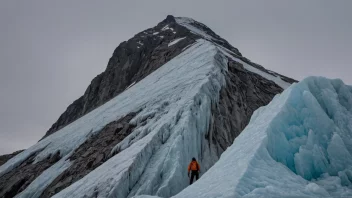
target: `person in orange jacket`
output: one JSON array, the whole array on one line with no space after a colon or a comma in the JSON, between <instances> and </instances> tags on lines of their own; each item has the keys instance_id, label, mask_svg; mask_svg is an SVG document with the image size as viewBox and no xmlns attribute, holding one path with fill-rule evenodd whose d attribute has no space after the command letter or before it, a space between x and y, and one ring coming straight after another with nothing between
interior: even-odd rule
<instances>
[{"instance_id":1,"label":"person in orange jacket","mask_svg":"<svg viewBox=\"0 0 352 198\"><path fill-rule=\"evenodd\" d=\"M192 160L189 165L188 168L188 177L190 177L190 185L191 183L192 185L193 181L195 175L197 181L199 178L200 167L198 163L195 158L192 158ZM191 172L191 176L190 176L190 172Z\"/></svg>"}]
</instances>

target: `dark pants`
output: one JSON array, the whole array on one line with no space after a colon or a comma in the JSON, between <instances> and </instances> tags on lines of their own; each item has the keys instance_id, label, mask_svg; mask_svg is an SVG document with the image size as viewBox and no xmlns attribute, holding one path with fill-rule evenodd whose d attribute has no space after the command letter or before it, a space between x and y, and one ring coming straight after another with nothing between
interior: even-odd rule
<instances>
[{"instance_id":1,"label":"dark pants","mask_svg":"<svg viewBox=\"0 0 352 198\"><path fill-rule=\"evenodd\" d=\"M197 181L199 178L199 172L197 171L191 171L190 182L191 185L193 182L194 177L195 175Z\"/></svg>"}]
</instances>

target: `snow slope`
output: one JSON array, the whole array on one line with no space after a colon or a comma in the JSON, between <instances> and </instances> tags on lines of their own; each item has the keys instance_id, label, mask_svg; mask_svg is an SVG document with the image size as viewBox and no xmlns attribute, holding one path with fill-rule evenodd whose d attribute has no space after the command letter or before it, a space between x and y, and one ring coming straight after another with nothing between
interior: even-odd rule
<instances>
[{"instance_id":1,"label":"snow slope","mask_svg":"<svg viewBox=\"0 0 352 198\"><path fill-rule=\"evenodd\" d=\"M144 79L132 86L110 101L67 126L39 142L10 160L0 167L0 175L4 174L17 166L31 155L35 155L35 163L44 159L48 156L59 151L63 158L44 172L25 189L18 197L38 197L43 189L50 184L52 180L70 166L69 157L86 139L101 129L107 124L131 112L140 112L131 122L138 127L134 131L114 148L120 152L80 180L59 193L54 197L79 197L100 195L98 197L124 197L136 194L154 194L162 196L170 196L177 193L187 186L187 174L181 174L187 165L189 159L196 157L201 161L204 172L217 161L219 156L210 152L210 145L206 142L204 133L208 131L211 109L211 104L218 100L220 88L225 85L224 71L227 67L227 61L224 55L210 42L200 39L193 45ZM147 119L147 124L138 126L144 119Z\"/></svg>"},{"instance_id":2,"label":"snow slope","mask_svg":"<svg viewBox=\"0 0 352 198\"><path fill-rule=\"evenodd\" d=\"M233 145L224 152L218 162L198 181L174 197L292 197L352 197L352 87L343 84L342 80L331 80L321 77L310 77L297 84L292 85L280 95L276 96L270 104L257 110L253 115L249 124L235 140Z\"/></svg>"},{"instance_id":3,"label":"snow slope","mask_svg":"<svg viewBox=\"0 0 352 198\"><path fill-rule=\"evenodd\" d=\"M137 194L155 194L166 197L177 193L187 185L187 174L181 174L192 156L199 157L203 155L203 163L207 164L207 157L217 157L201 148L204 134L207 130L211 109L211 103L216 101L221 87L226 83L221 71L226 69L225 57L221 55L216 47L207 41L201 40L191 47L140 82L136 84L128 90L138 89L136 93L140 92L142 88L147 88L146 83L153 88L143 92L147 93L155 89L158 93L152 94L153 98L132 122L150 116L151 118L146 125L137 129L117 146L120 152L79 181L59 193L53 197L81 197L88 196L111 197L125 197ZM137 97L147 97L142 95Z\"/></svg>"}]
</instances>

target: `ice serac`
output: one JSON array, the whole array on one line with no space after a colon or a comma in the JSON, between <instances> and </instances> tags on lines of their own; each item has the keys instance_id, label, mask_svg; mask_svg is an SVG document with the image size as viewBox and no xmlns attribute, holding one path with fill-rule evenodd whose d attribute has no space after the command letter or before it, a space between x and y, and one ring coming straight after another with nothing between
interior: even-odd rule
<instances>
[{"instance_id":1,"label":"ice serac","mask_svg":"<svg viewBox=\"0 0 352 198\"><path fill-rule=\"evenodd\" d=\"M281 95L276 96L270 104L257 110L253 115L248 125L229 148L224 152L219 160L198 182L179 193L174 197L315 197L352 197L352 165L352 87L346 85L340 80L331 80L321 77L310 77L286 89Z\"/></svg>"},{"instance_id":2,"label":"ice serac","mask_svg":"<svg viewBox=\"0 0 352 198\"><path fill-rule=\"evenodd\" d=\"M220 156L247 125L254 111L260 107L269 103L273 97L291 84L294 80L265 69L243 57L239 51L204 25L189 18L176 18L169 16L156 26L140 33L116 49L105 72L93 80L82 99L72 104L41 141L12 158L0 167L0 197L89 197L131 197L141 195L153 195L168 197L175 195L188 186L186 168L190 159L195 156L200 163L204 174L218 160Z\"/></svg>"}]
</instances>

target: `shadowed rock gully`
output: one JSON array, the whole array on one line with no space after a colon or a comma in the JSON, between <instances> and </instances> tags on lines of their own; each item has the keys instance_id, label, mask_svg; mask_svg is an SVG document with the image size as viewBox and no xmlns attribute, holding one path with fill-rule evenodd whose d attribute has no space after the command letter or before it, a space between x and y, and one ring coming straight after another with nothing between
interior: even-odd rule
<instances>
[{"instance_id":1,"label":"shadowed rock gully","mask_svg":"<svg viewBox=\"0 0 352 198\"><path fill-rule=\"evenodd\" d=\"M24 161L18 166L10 171L11 172L6 173L0 177L0 197L5 198L12 198L17 194L21 192L36 178L44 171L51 166L61 159L60 155L60 151L59 151L53 155L49 156L45 159L37 163L33 163L36 155L39 151L32 155Z\"/></svg>"},{"instance_id":2,"label":"shadowed rock gully","mask_svg":"<svg viewBox=\"0 0 352 198\"><path fill-rule=\"evenodd\" d=\"M46 189L42 194L41 197L50 197L59 192L63 189L82 178L89 173L99 166L112 157L110 154L113 147L121 141L127 136L131 133L136 126L129 123L132 118L135 117L136 113L130 113L122 118L116 121L112 122L107 125L96 135L91 137L77 149L75 151L69 159L74 162L70 167L57 177Z\"/></svg>"},{"instance_id":3,"label":"shadowed rock gully","mask_svg":"<svg viewBox=\"0 0 352 198\"><path fill-rule=\"evenodd\" d=\"M251 72L244 69L242 64L229 59L228 62L228 71L225 75L226 81L226 86L220 90L220 99L217 105L214 104L212 108L212 114L211 126L206 138L211 140L215 145L216 143L218 150L219 157L224 150L232 144L235 139L247 125L254 111L260 107L268 104L276 94L280 93L284 90L273 82L264 78L257 74Z\"/></svg>"}]
</instances>

